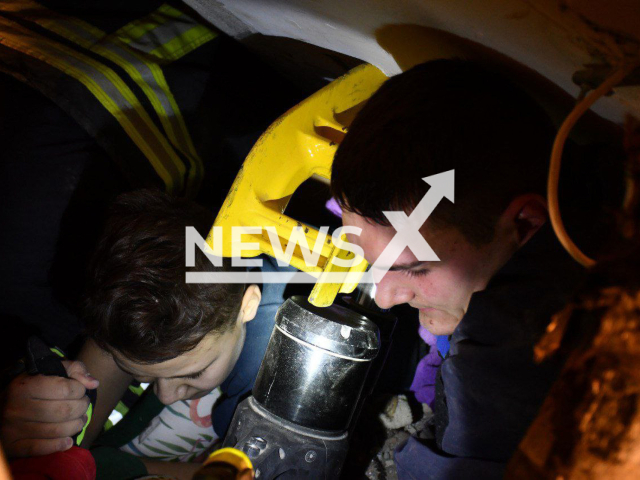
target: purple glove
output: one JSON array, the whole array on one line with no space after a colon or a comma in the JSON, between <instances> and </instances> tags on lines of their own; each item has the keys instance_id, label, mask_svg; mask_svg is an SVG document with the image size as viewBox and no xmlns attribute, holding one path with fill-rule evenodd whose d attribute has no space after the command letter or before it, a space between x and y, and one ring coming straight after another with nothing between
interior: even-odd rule
<instances>
[{"instance_id":1,"label":"purple glove","mask_svg":"<svg viewBox=\"0 0 640 480\"><path fill-rule=\"evenodd\" d=\"M413 382L410 388L419 402L428 404L432 408L435 398L435 387L437 371L442 362L441 358L436 347L436 336L427 331L424 327L420 326L418 331L420 336L430 348L429 352L419 363L417 367Z\"/></svg>"}]
</instances>

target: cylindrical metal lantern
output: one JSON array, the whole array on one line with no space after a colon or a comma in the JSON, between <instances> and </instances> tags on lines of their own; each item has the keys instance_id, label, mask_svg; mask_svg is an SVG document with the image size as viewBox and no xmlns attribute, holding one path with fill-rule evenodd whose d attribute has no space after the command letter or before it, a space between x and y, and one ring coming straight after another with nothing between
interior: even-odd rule
<instances>
[{"instance_id":1,"label":"cylindrical metal lantern","mask_svg":"<svg viewBox=\"0 0 640 480\"><path fill-rule=\"evenodd\" d=\"M379 349L379 333L376 325L363 316L338 305L322 308L312 306L303 296L294 296L285 302L276 314L276 325L271 338L254 387L253 396L265 409L281 418L304 427L324 431L338 432L346 430L356 407L369 368Z\"/></svg>"}]
</instances>

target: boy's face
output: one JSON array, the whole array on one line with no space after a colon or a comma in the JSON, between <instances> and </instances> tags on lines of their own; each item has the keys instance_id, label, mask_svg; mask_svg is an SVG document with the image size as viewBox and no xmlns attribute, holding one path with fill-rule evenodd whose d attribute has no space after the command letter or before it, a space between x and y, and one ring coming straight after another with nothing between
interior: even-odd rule
<instances>
[{"instance_id":1,"label":"boy's face","mask_svg":"<svg viewBox=\"0 0 640 480\"><path fill-rule=\"evenodd\" d=\"M246 332L246 323L254 318L261 297L259 288L254 284L247 288L237 320L233 327L221 334L210 334L204 337L194 349L175 358L157 364L141 364L130 360L117 352L113 352L114 359L120 368L133 376L140 382L154 384L154 391L161 402L167 405L183 400L200 398L206 395L223 383L234 367L243 349Z\"/></svg>"},{"instance_id":2,"label":"boy's face","mask_svg":"<svg viewBox=\"0 0 640 480\"><path fill-rule=\"evenodd\" d=\"M492 243L479 248L472 245L454 228L438 229L429 228L428 220L421 230L423 236L441 260L434 262L419 262L410 249L406 248L377 285L375 301L381 308L388 309L395 305L406 303L419 310L419 318L421 325L435 335L451 335L466 312L473 293L484 289L490 278L514 251L514 245L500 244L500 234ZM360 236L348 235L349 241L363 248L365 257L369 263L373 263L396 234L395 228L369 223L364 217L345 211L343 215L343 224L363 228Z\"/></svg>"}]
</instances>

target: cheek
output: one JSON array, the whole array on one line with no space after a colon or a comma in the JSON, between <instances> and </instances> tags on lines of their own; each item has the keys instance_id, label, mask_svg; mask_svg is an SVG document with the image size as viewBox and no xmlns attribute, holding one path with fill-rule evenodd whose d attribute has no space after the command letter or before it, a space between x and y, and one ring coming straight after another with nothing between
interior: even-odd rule
<instances>
[{"instance_id":1,"label":"cheek","mask_svg":"<svg viewBox=\"0 0 640 480\"><path fill-rule=\"evenodd\" d=\"M228 374L226 362L224 365L216 361L216 365L211 367L208 371L202 374L199 378L188 380L185 383L191 387L201 390L211 390L220 386L226 378Z\"/></svg>"},{"instance_id":2,"label":"cheek","mask_svg":"<svg viewBox=\"0 0 640 480\"><path fill-rule=\"evenodd\" d=\"M242 328L237 334L227 341L235 347L226 349L218 358L211 367L204 372L199 378L185 381L191 387L200 390L211 390L216 388L222 384L232 371L242 351L244 343L244 336L245 332Z\"/></svg>"},{"instance_id":3,"label":"cheek","mask_svg":"<svg viewBox=\"0 0 640 480\"><path fill-rule=\"evenodd\" d=\"M222 358L220 358L206 371L197 379L187 380L188 385L199 390L211 390L221 385L231 372L235 364L235 353L231 351L234 355L226 355Z\"/></svg>"},{"instance_id":4,"label":"cheek","mask_svg":"<svg viewBox=\"0 0 640 480\"><path fill-rule=\"evenodd\" d=\"M445 305L456 304L463 300L467 299L471 294L469 291L469 282L465 275L454 268L447 268L439 269L435 268L426 276L420 280L419 288L422 297L435 303L441 305Z\"/></svg>"},{"instance_id":5,"label":"cheek","mask_svg":"<svg viewBox=\"0 0 640 480\"><path fill-rule=\"evenodd\" d=\"M423 295L428 298L435 298L448 297L455 292L455 280L449 271L439 269L435 269L425 276L426 277L420 279L420 290Z\"/></svg>"},{"instance_id":6,"label":"cheek","mask_svg":"<svg viewBox=\"0 0 640 480\"><path fill-rule=\"evenodd\" d=\"M217 372L205 373L198 378L188 379L184 380L183 384L190 389L194 389L200 391L208 390L212 390L220 385L224 379L224 377L221 381Z\"/></svg>"}]
</instances>

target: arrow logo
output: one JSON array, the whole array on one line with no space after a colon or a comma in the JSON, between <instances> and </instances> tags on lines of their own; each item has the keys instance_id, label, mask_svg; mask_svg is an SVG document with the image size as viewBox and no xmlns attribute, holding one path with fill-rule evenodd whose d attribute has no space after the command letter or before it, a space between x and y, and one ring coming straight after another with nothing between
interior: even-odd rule
<instances>
[{"instance_id":1,"label":"arrow logo","mask_svg":"<svg viewBox=\"0 0 640 480\"><path fill-rule=\"evenodd\" d=\"M442 173L422 178L431 187L408 217L404 211L384 211L383 213L397 232L372 266L371 271L375 283L379 282L406 248L408 247L419 261L439 261L439 258L421 234L420 229L444 196L454 203L454 169Z\"/></svg>"}]
</instances>

